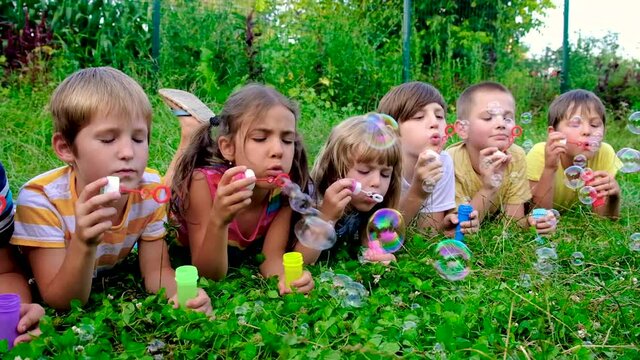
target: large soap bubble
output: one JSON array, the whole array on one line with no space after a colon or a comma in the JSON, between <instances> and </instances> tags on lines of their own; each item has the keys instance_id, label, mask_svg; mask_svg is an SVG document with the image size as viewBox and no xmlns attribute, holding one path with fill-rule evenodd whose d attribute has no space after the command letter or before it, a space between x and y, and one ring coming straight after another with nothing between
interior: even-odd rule
<instances>
[{"instance_id":1,"label":"large soap bubble","mask_svg":"<svg viewBox=\"0 0 640 360\"><path fill-rule=\"evenodd\" d=\"M376 211L371 217L367 226L366 233L369 241L372 242L377 241L380 243L382 250L388 253L392 253L401 248L404 241L405 233L405 224L402 215L396 210L387 208L383 208Z\"/></svg>"}]
</instances>

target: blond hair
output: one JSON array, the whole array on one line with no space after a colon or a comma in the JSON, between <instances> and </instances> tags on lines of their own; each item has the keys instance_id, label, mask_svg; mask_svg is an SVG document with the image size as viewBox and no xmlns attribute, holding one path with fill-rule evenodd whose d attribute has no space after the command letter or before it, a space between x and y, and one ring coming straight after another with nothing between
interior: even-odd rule
<instances>
[{"instance_id":1,"label":"blond hair","mask_svg":"<svg viewBox=\"0 0 640 360\"><path fill-rule=\"evenodd\" d=\"M510 90L500 83L489 81L485 81L468 87L461 93L456 102L457 119L462 120L467 120L470 116L469 112L471 109L476 93L484 91L485 92L493 91L496 92L502 92L509 95L514 98Z\"/></svg>"},{"instance_id":2,"label":"blond hair","mask_svg":"<svg viewBox=\"0 0 640 360\"><path fill-rule=\"evenodd\" d=\"M358 162L374 162L393 167L389 188L382 203L374 209L387 207L394 208L398 206L401 189L401 149L397 131L389 126L378 126L374 124L376 134L393 140L392 146L379 147L373 146L367 141L371 133L372 120L370 116L378 114L368 114L363 116L356 116L345 120L338 125L334 127L328 139L319 152L311 172L311 177L314 183L318 197L322 195L333 182L346 177L350 169Z\"/></svg>"},{"instance_id":3,"label":"blond hair","mask_svg":"<svg viewBox=\"0 0 640 360\"><path fill-rule=\"evenodd\" d=\"M73 144L78 133L89 124L93 117L100 113L117 116L125 120L131 120L137 118L143 118L147 123L150 131L152 110L149 100L141 86L133 79L119 70L109 67L97 67L79 70L72 74L62 81L55 90L52 96L49 107L53 117L54 131L60 133L68 144L75 150Z\"/></svg>"}]
</instances>

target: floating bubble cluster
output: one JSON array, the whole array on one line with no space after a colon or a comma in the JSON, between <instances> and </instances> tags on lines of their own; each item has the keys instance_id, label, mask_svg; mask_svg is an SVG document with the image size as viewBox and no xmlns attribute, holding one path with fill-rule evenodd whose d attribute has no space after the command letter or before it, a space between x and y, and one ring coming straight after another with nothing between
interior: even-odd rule
<instances>
[{"instance_id":1,"label":"floating bubble cluster","mask_svg":"<svg viewBox=\"0 0 640 360\"><path fill-rule=\"evenodd\" d=\"M316 216L305 216L297 222L294 228L294 232L299 241L305 246L312 249L321 250L330 249L337 242L337 237L333 225Z\"/></svg>"},{"instance_id":2,"label":"floating bubble cluster","mask_svg":"<svg viewBox=\"0 0 640 360\"><path fill-rule=\"evenodd\" d=\"M405 224L402 215L396 210L387 208L383 208L376 211L371 217L367 225L366 232L369 242L373 242L378 241L383 251L391 254L401 248L404 241L405 233Z\"/></svg>"},{"instance_id":3,"label":"floating bubble cluster","mask_svg":"<svg viewBox=\"0 0 640 360\"><path fill-rule=\"evenodd\" d=\"M580 252L574 252L571 256L571 264L574 266L580 266L584 265L584 255Z\"/></svg>"},{"instance_id":4,"label":"floating bubble cluster","mask_svg":"<svg viewBox=\"0 0 640 360\"><path fill-rule=\"evenodd\" d=\"M557 266L556 263L557 258L557 254L554 248L547 247L543 247L536 250L537 260L533 267L544 276L548 276L554 272Z\"/></svg>"},{"instance_id":5,"label":"floating bubble cluster","mask_svg":"<svg viewBox=\"0 0 640 360\"><path fill-rule=\"evenodd\" d=\"M470 261L472 254L466 245L460 241L448 239L438 243L435 250L436 254L436 259L434 262L434 267L441 277L447 280L453 281L462 280L470 273Z\"/></svg>"},{"instance_id":6,"label":"floating bubble cluster","mask_svg":"<svg viewBox=\"0 0 640 360\"><path fill-rule=\"evenodd\" d=\"M628 120L627 129L631 132L635 134L640 134L640 112L634 112L629 116Z\"/></svg>"},{"instance_id":7,"label":"floating bubble cluster","mask_svg":"<svg viewBox=\"0 0 640 360\"><path fill-rule=\"evenodd\" d=\"M370 146L376 149L385 149L394 145L397 139L397 135L393 132L398 130L398 124L391 116L384 114L374 113L370 113L365 115L367 123L366 126L366 132L364 135L365 142ZM393 131L389 131L389 127Z\"/></svg>"},{"instance_id":8,"label":"floating bubble cluster","mask_svg":"<svg viewBox=\"0 0 640 360\"><path fill-rule=\"evenodd\" d=\"M564 173L566 178L565 179L565 185L571 189L575 190L583 186L584 186L584 182L581 177L582 169L581 167L573 165L565 169Z\"/></svg>"},{"instance_id":9,"label":"floating bubble cluster","mask_svg":"<svg viewBox=\"0 0 640 360\"><path fill-rule=\"evenodd\" d=\"M329 293L331 296L341 302L342 306L347 307L354 307L358 308L362 306L364 301L369 294L365 287L361 284L352 280L349 276L341 274L334 274L331 270L320 274L319 278L321 282L329 282L332 288Z\"/></svg>"},{"instance_id":10,"label":"floating bubble cluster","mask_svg":"<svg viewBox=\"0 0 640 360\"><path fill-rule=\"evenodd\" d=\"M640 171L640 152L637 150L629 148L623 148L616 153L617 157L619 158L623 165L619 171L625 173L634 173Z\"/></svg>"},{"instance_id":11,"label":"floating bubble cluster","mask_svg":"<svg viewBox=\"0 0 640 360\"><path fill-rule=\"evenodd\" d=\"M582 154L579 154L575 156L573 160L573 165L578 167L583 168L587 165L587 161L588 161L586 156Z\"/></svg>"},{"instance_id":12,"label":"floating bubble cluster","mask_svg":"<svg viewBox=\"0 0 640 360\"><path fill-rule=\"evenodd\" d=\"M532 113L530 112L525 112L521 114L520 121L521 124L530 124L532 120Z\"/></svg>"},{"instance_id":13,"label":"floating bubble cluster","mask_svg":"<svg viewBox=\"0 0 640 360\"><path fill-rule=\"evenodd\" d=\"M294 232L299 241L305 246L317 250L323 250L331 248L335 244L337 237L333 224L322 219L318 215L321 213L314 207L314 203L310 196L302 191L298 185L292 182L285 173L273 179L266 180L274 183L281 188L283 193L289 198L289 202L292 210L304 215L294 226Z\"/></svg>"},{"instance_id":14,"label":"floating bubble cluster","mask_svg":"<svg viewBox=\"0 0 640 360\"><path fill-rule=\"evenodd\" d=\"M629 245L630 250L640 252L640 233L635 233L630 236L630 240Z\"/></svg>"}]
</instances>

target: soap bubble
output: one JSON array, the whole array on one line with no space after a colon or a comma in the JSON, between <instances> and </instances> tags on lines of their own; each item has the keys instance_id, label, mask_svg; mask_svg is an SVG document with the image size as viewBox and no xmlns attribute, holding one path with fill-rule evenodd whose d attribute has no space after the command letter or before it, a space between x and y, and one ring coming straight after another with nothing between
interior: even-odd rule
<instances>
[{"instance_id":1,"label":"soap bubble","mask_svg":"<svg viewBox=\"0 0 640 360\"><path fill-rule=\"evenodd\" d=\"M575 252L570 256L572 257L571 262L572 265L575 266L580 266L584 265L584 255L580 252Z\"/></svg>"},{"instance_id":2,"label":"soap bubble","mask_svg":"<svg viewBox=\"0 0 640 360\"><path fill-rule=\"evenodd\" d=\"M417 324L413 321L408 320L403 323L402 328L403 332L406 331L413 329L417 327Z\"/></svg>"},{"instance_id":3,"label":"soap bubble","mask_svg":"<svg viewBox=\"0 0 640 360\"><path fill-rule=\"evenodd\" d=\"M630 250L640 252L640 233L635 233L630 236L630 240L629 245Z\"/></svg>"},{"instance_id":4,"label":"soap bubble","mask_svg":"<svg viewBox=\"0 0 640 360\"><path fill-rule=\"evenodd\" d=\"M584 182L581 178L582 168L574 165L566 168L564 172L565 176L565 184L569 189L575 190L583 186L584 186Z\"/></svg>"},{"instance_id":5,"label":"soap bubble","mask_svg":"<svg viewBox=\"0 0 640 360\"><path fill-rule=\"evenodd\" d=\"M376 211L371 217L367 226L366 231L367 237L370 242L378 241L385 252L392 253L400 249L403 243L405 235L405 224L402 215L396 210L387 208L383 208Z\"/></svg>"},{"instance_id":6,"label":"soap bubble","mask_svg":"<svg viewBox=\"0 0 640 360\"><path fill-rule=\"evenodd\" d=\"M309 326L307 323L303 323L299 326L299 330L300 336L305 337L308 335L309 330Z\"/></svg>"},{"instance_id":7,"label":"soap bubble","mask_svg":"<svg viewBox=\"0 0 640 360\"><path fill-rule=\"evenodd\" d=\"M587 158L586 156L582 154L579 154L575 156L573 160L573 165L578 167L583 168L587 165Z\"/></svg>"},{"instance_id":8,"label":"soap bubble","mask_svg":"<svg viewBox=\"0 0 640 360\"><path fill-rule=\"evenodd\" d=\"M522 147L527 154L530 150L531 150L534 145L532 140L528 139L522 143Z\"/></svg>"},{"instance_id":9,"label":"soap bubble","mask_svg":"<svg viewBox=\"0 0 640 360\"><path fill-rule=\"evenodd\" d=\"M325 250L330 248L335 244L337 237L333 225L316 216L305 216L296 223L294 230L297 239L306 247L318 250Z\"/></svg>"},{"instance_id":10,"label":"soap bubble","mask_svg":"<svg viewBox=\"0 0 640 360\"><path fill-rule=\"evenodd\" d=\"M525 112L521 114L520 122L523 124L527 124L531 123L532 119L532 113L530 112Z\"/></svg>"},{"instance_id":11,"label":"soap bubble","mask_svg":"<svg viewBox=\"0 0 640 360\"><path fill-rule=\"evenodd\" d=\"M490 182L492 187L497 188L501 186L503 179L503 178L502 174L493 174L491 177Z\"/></svg>"},{"instance_id":12,"label":"soap bubble","mask_svg":"<svg viewBox=\"0 0 640 360\"><path fill-rule=\"evenodd\" d=\"M436 183L433 179L425 179L422 184L422 186L423 190L427 193L433 193L434 189L435 189Z\"/></svg>"},{"instance_id":13,"label":"soap bubble","mask_svg":"<svg viewBox=\"0 0 640 360\"><path fill-rule=\"evenodd\" d=\"M583 119L579 116L575 116L570 119L569 118L568 126L574 128L580 127L582 120Z\"/></svg>"},{"instance_id":14,"label":"soap bubble","mask_svg":"<svg viewBox=\"0 0 640 360\"><path fill-rule=\"evenodd\" d=\"M581 188L578 192L578 197L579 199L583 204L590 205L594 203L598 196L597 191L596 189L590 186L586 186Z\"/></svg>"},{"instance_id":15,"label":"soap bubble","mask_svg":"<svg viewBox=\"0 0 640 360\"><path fill-rule=\"evenodd\" d=\"M361 307L363 304L363 298L369 295L365 287L361 284L352 280L349 276L341 274L335 274L333 278L332 288L328 294L341 302L344 307Z\"/></svg>"},{"instance_id":16,"label":"soap bubble","mask_svg":"<svg viewBox=\"0 0 640 360\"><path fill-rule=\"evenodd\" d=\"M366 126L366 132L364 135L365 142L370 146L377 149L385 149L394 145L397 139L397 135L393 132L398 130L398 124L391 116L384 114L370 113L366 115L365 114L367 123Z\"/></svg>"},{"instance_id":17,"label":"soap bubble","mask_svg":"<svg viewBox=\"0 0 640 360\"><path fill-rule=\"evenodd\" d=\"M633 133L636 134L640 134L640 112L634 112L629 116L628 120L627 129Z\"/></svg>"},{"instance_id":18,"label":"soap bubble","mask_svg":"<svg viewBox=\"0 0 640 360\"><path fill-rule=\"evenodd\" d=\"M547 276L551 274L555 270L556 266L555 261L557 258L557 254L553 248L548 247L544 247L536 250L536 254L538 258L537 262L534 264L534 268L543 275Z\"/></svg>"},{"instance_id":19,"label":"soap bubble","mask_svg":"<svg viewBox=\"0 0 640 360\"><path fill-rule=\"evenodd\" d=\"M525 288L527 288L531 287L531 278L529 274L522 274L520 277L519 285Z\"/></svg>"},{"instance_id":20,"label":"soap bubble","mask_svg":"<svg viewBox=\"0 0 640 360\"><path fill-rule=\"evenodd\" d=\"M617 157L619 158L623 165L619 172L628 173L634 173L640 171L640 151L630 148L623 148L616 153Z\"/></svg>"},{"instance_id":21,"label":"soap bubble","mask_svg":"<svg viewBox=\"0 0 640 360\"><path fill-rule=\"evenodd\" d=\"M580 175L581 179L586 183L584 184L589 184L595 177L593 170L589 168L584 168L581 173Z\"/></svg>"},{"instance_id":22,"label":"soap bubble","mask_svg":"<svg viewBox=\"0 0 640 360\"><path fill-rule=\"evenodd\" d=\"M471 252L463 242L449 239L439 242L435 249L437 258L434 262L434 267L442 278L452 281L463 280L470 272L469 264L471 257Z\"/></svg>"}]
</instances>

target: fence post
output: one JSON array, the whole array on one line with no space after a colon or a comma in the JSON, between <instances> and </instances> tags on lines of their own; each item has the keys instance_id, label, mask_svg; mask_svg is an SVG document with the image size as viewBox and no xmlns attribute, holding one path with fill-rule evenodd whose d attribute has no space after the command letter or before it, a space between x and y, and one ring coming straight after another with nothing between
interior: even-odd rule
<instances>
[{"instance_id":1,"label":"fence post","mask_svg":"<svg viewBox=\"0 0 640 360\"><path fill-rule=\"evenodd\" d=\"M563 56L561 76L561 84L560 82L561 93L567 92L570 88L569 79L569 42L568 38L569 26L569 0L564 0L564 15L563 38Z\"/></svg>"},{"instance_id":2,"label":"fence post","mask_svg":"<svg viewBox=\"0 0 640 360\"><path fill-rule=\"evenodd\" d=\"M411 0L404 0L403 28L403 54L402 52L403 66L402 79L403 83L409 82L410 78L410 44L411 16L412 4Z\"/></svg>"},{"instance_id":3,"label":"fence post","mask_svg":"<svg viewBox=\"0 0 640 360\"><path fill-rule=\"evenodd\" d=\"M160 41L160 31L161 9L161 0L154 0L153 4L152 17L153 26L152 33L152 49L153 67L155 72L158 73L159 69L159 63Z\"/></svg>"}]
</instances>

